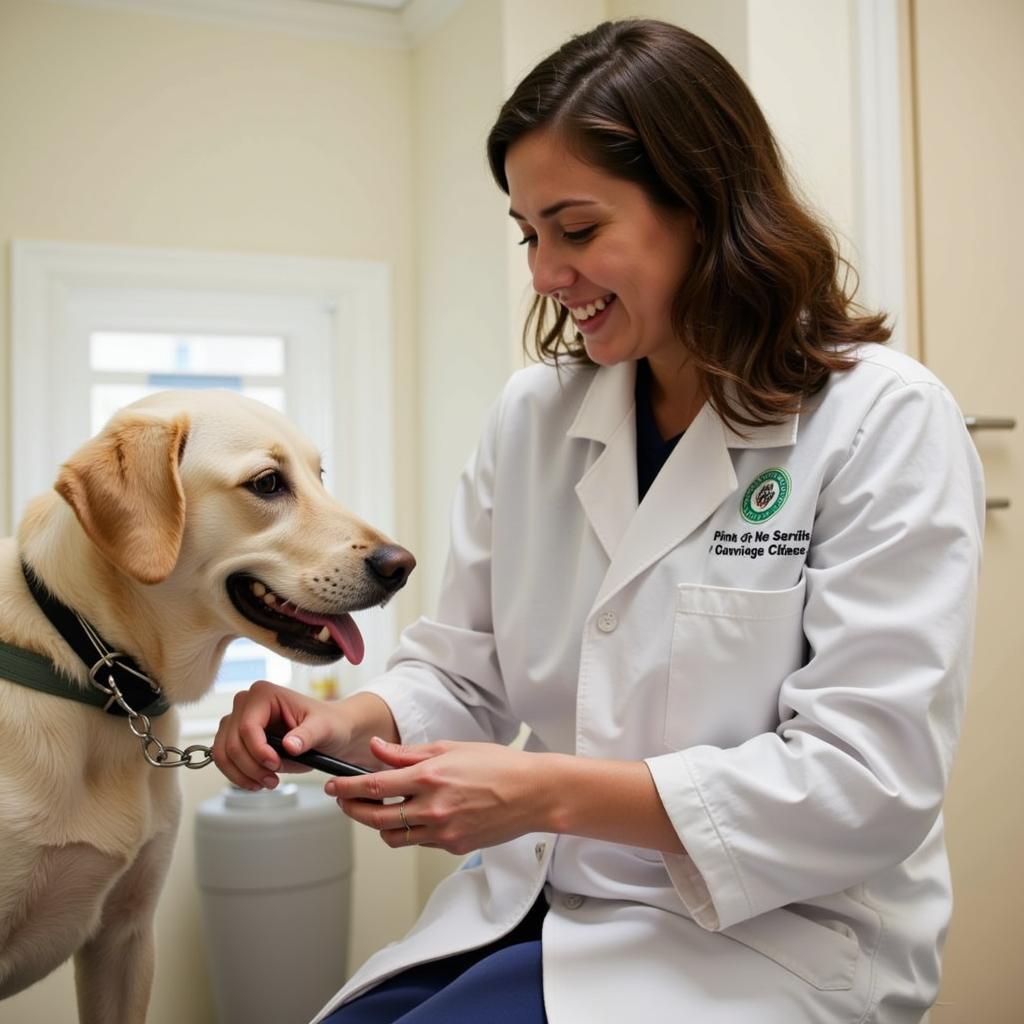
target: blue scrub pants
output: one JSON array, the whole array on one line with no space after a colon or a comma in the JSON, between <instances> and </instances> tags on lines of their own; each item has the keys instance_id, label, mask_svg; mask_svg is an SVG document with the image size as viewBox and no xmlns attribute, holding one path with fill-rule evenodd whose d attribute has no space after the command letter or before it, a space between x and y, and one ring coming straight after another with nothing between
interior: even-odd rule
<instances>
[{"instance_id":1,"label":"blue scrub pants","mask_svg":"<svg viewBox=\"0 0 1024 1024\"><path fill-rule=\"evenodd\" d=\"M328 1017L322 1024L479 1024L547 1024L543 1001L540 933L547 905L543 892L527 915L511 933L484 947L451 957L413 967L385 981L340 1008Z\"/></svg>"}]
</instances>

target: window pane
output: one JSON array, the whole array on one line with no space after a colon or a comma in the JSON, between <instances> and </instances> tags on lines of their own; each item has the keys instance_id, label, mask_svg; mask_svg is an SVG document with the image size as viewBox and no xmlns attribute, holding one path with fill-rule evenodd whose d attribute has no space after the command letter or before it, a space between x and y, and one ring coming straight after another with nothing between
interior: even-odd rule
<instances>
[{"instance_id":1,"label":"window pane","mask_svg":"<svg viewBox=\"0 0 1024 1024\"><path fill-rule=\"evenodd\" d=\"M167 387L181 387L181 383L166 384L158 383L159 378L151 378L149 383L103 384L93 384L91 390L91 433L95 434L103 427L114 413L123 407ZM280 387L241 387L242 393L248 397L265 404L282 413L286 412L284 389ZM205 380L200 384L201 379L191 381L190 386L205 386ZM208 386L220 387L227 386L219 382Z\"/></svg>"},{"instance_id":2,"label":"window pane","mask_svg":"<svg viewBox=\"0 0 1024 1024\"><path fill-rule=\"evenodd\" d=\"M116 411L124 406L162 389L145 384L94 384L91 389L91 433L95 434L102 428Z\"/></svg>"},{"instance_id":3,"label":"window pane","mask_svg":"<svg viewBox=\"0 0 1024 1024\"><path fill-rule=\"evenodd\" d=\"M242 391L245 396L265 404L282 413L286 412L284 390L280 387L243 387Z\"/></svg>"},{"instance_id":4,"label":"window pane","mask_svg":"<svg viewBox=\"0 0 1024 1024\"><path fill-rule=\"evenodd\" d=\"M199 375L281 376L284 372L284 338L268 336L201 335L113 332L94 332L90 337L90 367L96 371L134 372Z\"/></svg>"},{"instance_id":5,"label":"window pane","mask_svg":"<svg viewBox=\"0 0 1024 1024\"><path fill-rule=\"evenodd\" d=\"M226 650L215 686L215 692L230 693L246 688L258 680L266 680L287 686L291 679L291 665L289 661L245 638L240 638L231 643Z\"/></svg>"}]
</instances>

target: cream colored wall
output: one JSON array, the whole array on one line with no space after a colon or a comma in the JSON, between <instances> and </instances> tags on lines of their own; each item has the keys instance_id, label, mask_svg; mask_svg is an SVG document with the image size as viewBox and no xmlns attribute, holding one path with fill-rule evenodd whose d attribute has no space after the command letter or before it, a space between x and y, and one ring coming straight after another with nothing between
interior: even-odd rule
<instances>
[{"instance_id":1,"label":"cream colored wall","mask_svg":"<svg viewBox=\"0 0 1024 1024\"><path fill-rule=\"evenodd\" d=\"M718 49L741 74L745 74L749 59L748 48L747 0L608 0L608 15L613 18L642 17L654 18L676 24L700 36Z\"/></svg>"},{"instance_id":2,"label":"cream colored wall","mask_svg":"<svg viewBox=\"0 0 1024 1024\"><path fill-rule=\"evenodd\" d=\"M161 16L52 4L37 0L1 0L0 5L0 328L0 395L9 395L9 242L16 238L382 260L393 266L398 538L418 550L415 429L418 405L414 311L412 59L409 52ZM213 1020L202 957L191 856L191 807L223 783L215 769L186 774L186 812L169 885L160 904L158 970L150 1024L184 1020L204 1024ZM384 849L375 834L359 830L352 956L356 962L406 929L418 908L414 854ZM68 969L0 1006L1 1024L32 1020L73 1021L70 973ZM0 421L0 517L7 517L9 498L9 405L5 396ZM398 620L409 621L419 605L412 587L399 605Z\"/></svg>"},{"instance_id":3,"label":"cream colored wall","mask_svg":"<svg viewBox=\"0 0 1024 1024\"><path fill-rule=\"evenodd\" d=\"M507 313L503 281L505 256L502 206L487 170L483 140L502 98L500 7L493 3L467 3L416 49L412 57L413 107L416 161L414 179L416 281L415 320L418 345L419 428L415 446L420 490L421 549L418 570L423 608L435 607L448 541L449 511L456 480L472 450L486 411L496 396L508 372L504 335Z\"/></svg>"},{"instance_id":4,"label":"cream colored wall","mask_svg":"<svg viewBox=\"0 0 1024 1024\"><path fill-rule=\"evenodd\" d=\"M845 254L857 263L856 162L852 16L851 0L749 0L747 5L748 51L747 81L776 134L794 176L809 201L839 233Z\"/></svg>"}]
</instances>

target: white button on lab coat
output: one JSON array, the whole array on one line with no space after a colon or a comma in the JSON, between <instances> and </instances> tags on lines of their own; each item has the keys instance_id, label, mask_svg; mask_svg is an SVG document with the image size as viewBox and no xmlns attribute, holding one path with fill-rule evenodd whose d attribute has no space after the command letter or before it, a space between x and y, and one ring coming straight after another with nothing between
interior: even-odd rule
<instances>
[{"instance_id":1,"label":"white button on lab coat","mask_svg":"<svg viewBox=\"0 0 1024 1024\"><path fill-rule=\"evenodd\" d=\"M406 967L485 944L512 929L545 886L552 904L543 926L544 996L550 1024L589 1024L634 1018L714 1024L815 1024L843 1020L893 1024L918 1020L937 992L941 941L952 907L940 807L957 741L968 676L983 517L983 489L978 460L952 397L930 373L911 359L881 346L864 346L855 369L837 375L790 420L738 435L705 405L637 507L633 368L528 368L511 378L461 482L453 511L451 555L437 617L409 627L386 675L366 687L388 701L406 744L438 739L510 741L523 721L532 729L526 749L645 761L687 854L677 855L578 837L532 834L482 852L479 864L440 883L410 935L370 958L323 1012Z\"/></svg>"}]
</instances>

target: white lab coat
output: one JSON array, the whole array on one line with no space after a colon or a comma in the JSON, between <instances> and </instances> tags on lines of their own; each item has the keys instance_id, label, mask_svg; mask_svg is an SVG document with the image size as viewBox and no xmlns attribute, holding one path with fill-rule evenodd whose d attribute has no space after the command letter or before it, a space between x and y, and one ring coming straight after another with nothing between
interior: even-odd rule
<instances>
[{"instance_id":1,"label":"white lab coat","mask_svg":"<svg viewBox=\"0 0 1024 1024\"><path fill-rule=\"evenodd\" d=\"M550 1024L632 1020L737 1024L917 1021L935 998L951 896L940 809L958 737L969 672L984 505L980 464L951 395L924 367L895 351L869 344L852 371L835 375L796 417L737 436L705 405L637 507L633 364L601 369L530 367L510 379L461 481L453 510L451 553L437 617L409 627L386 675L366 687L388 701L406 744L446 739L508 742L524 721L532 731L526 748L646 762L687 854L675 855L567 835L531 834L483 851L482 862L442 881L409 936L372 956L320 1014L409 966L485 944L512 929L545 885L552 904L543 928L544 997Z\"/></svg>"}]
</instances>

